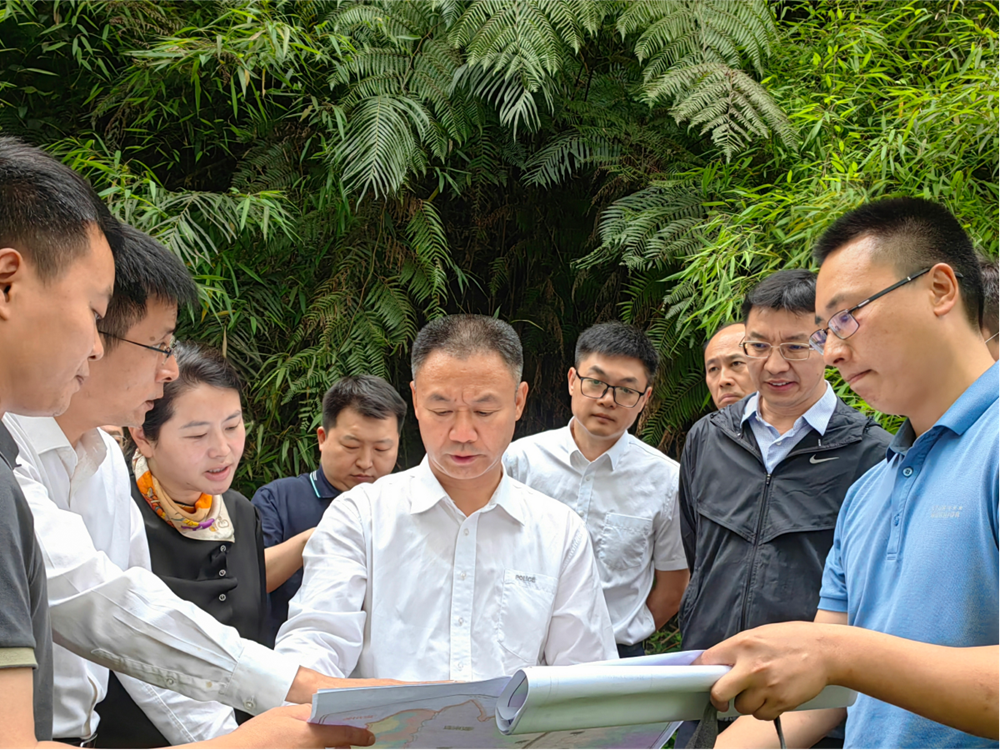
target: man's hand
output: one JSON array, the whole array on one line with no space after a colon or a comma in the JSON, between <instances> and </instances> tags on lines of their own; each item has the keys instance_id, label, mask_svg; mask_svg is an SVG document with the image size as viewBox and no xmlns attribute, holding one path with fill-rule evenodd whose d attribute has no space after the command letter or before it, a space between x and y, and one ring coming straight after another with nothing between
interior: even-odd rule
<instances>
[{"instance_id":1,"label":"man's hand","mask_svg":"<svg viewBox=\"0 0 1000 750\"><path fill-rule=\"evenodd\" d=\"M250 720L231 733L201 746L208 747L261 748L347 748L353 746L369 746L375 743L375 736L366 729L344 726L329 726L307 723L311 709L307 704L274 708Z\"/></svg>"},{"instance_id":2,"label":"man's hand","mask_svg":"<svg viewBox=\"0 0 1000 750\"><path fill-rule=\"evenodd\" d=\"M321 689L357 688L408 684L401 681L388 679L368 679L334 678L304 667L300 667L286 697L287 701L291 703L311 703L313 694Z\"/></svg>"},{"instance_id":3,"label":"man's hand","mask_svg":"<svg viewBox=\"0 0 1000 750\"><path fill-rule=\"evenodd\" d=\"M733 665L733 670L717 681L710 692L712 703L721 711L727 710L730 699L735 699L734 707L742 714L751 714L757 719L769 721L815 697L831 682L830 651L834 647L831 629L839 626L805 622L790 622L762 626L739 634L706 651L695 663L709 665Z\"/></svg>"}]
</instances>

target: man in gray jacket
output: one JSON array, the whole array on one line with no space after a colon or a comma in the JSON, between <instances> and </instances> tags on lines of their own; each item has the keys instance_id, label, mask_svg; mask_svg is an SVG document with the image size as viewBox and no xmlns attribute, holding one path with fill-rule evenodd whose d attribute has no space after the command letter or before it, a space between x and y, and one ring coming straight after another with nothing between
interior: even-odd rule
<instances>
[{"instance_id":1,"label":"man in gray jacket","mask_svg":"<svg viewBox=\"0 0 1000 750\"><path fill-rule=\"evenodd\" d=\"M689 433L681 459L679 498L683 542L692 577L679 612L683 649L705 649L741 631L767 623L811 619L815 612L825 558L830 548L838 512L850 485L883 457L891 436L874 421L843 403L824 379L825 362L808 344L814 326L815 274L804 270L784 270L771 275L750 292L742 308L747 330L742 345L757 392L700 420ZM678 747L683 747L695 726L689 722L678 732Z\"/></svg>"}]
</instances>

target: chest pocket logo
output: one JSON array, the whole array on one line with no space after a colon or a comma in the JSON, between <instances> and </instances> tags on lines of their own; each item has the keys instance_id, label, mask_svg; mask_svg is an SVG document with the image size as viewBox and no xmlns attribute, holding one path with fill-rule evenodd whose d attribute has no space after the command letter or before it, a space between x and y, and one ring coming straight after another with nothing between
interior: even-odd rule
<instances>
[{"instance_id":1,"label":"chest pocket logo","mask_svg":"<svg viewBox=\"0 0 1000 750\"><path fill-rule=\"evenodd\" d=\"M622 571L642 566L649 552L652 529L652 519L609 513L606 517L599 541L598 558L604 567L613 571Z\"/></svg>"},{"instance_id":2,"label":"chest pocket logo","mask_svg":"<svg viewBox=\"0 0 1000 750\"><path fill-rule=\"evenodd\" d=\"M503 651L502 656L506 674L511 674L519 668L538 664L552 611L558 582L555 577L505 568L498 624L497 639Z\"/></svg>"}]
</instances>

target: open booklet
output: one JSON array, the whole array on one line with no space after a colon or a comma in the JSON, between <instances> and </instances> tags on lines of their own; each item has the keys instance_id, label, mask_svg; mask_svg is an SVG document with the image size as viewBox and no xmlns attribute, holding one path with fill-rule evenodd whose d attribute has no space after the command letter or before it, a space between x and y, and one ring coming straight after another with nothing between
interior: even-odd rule
<instances>
[{"instance_id":1,"label":"open booklet","mask_svg":"<svg viewBox=\"0 0 1000 750\"><path fill-rule=\"evenodd\" d=\"M376 747L439 748L662 748L682 720L700 720L708 701L709 688L730 669L723 666L695 666L690 663L702 652L691 651L560 667L532 667L517 671L513 677L466 683L438 683L323 691L314 695L311 722L365 726L376 735ZM844 688L830 687L799 709L843 707L853 704L856 694Z\"/></svg>"}]
</instances>

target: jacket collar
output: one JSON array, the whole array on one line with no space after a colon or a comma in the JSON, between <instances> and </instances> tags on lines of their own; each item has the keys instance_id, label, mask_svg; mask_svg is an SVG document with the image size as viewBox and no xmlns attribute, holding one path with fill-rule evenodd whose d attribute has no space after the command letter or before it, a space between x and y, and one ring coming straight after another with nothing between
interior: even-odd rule
<instances>
[{"instance_id":1,"label":"jacket collar","mask_svg":"<svg viewBox=\"0 0 1000 750\"><path fill-rule=\"evenodd\" d=\"M824 434L821 439L824 447L834 448L862 439L865 429L871 420L865 415L849 406L837 396L835 407ZM711 423L725 432L734 439L749 448L755 445L749 426L744 431L743 416L748 402L752 396L748 396L743 399L709 415Z\"/></svg>"}]
</instances>

